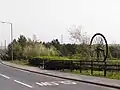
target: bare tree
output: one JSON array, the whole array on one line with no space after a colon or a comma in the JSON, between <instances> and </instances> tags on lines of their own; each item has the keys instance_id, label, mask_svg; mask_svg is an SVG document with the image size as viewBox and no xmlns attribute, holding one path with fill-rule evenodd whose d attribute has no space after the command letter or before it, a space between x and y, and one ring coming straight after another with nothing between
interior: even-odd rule
<instances>
[{"instance_id":1,"label":"bare tree","mask_svg":"<svg viewBox=\"0 0 120 90\"><path fill-rule=\"evenodd\" d=\"M82 32L82 26L78 26L80 27L74 27L70 28L68 32L69 32L70 36L70 40L74 41L76 43L80 45L77 46L77 50L76 53L80 55L78 56L82 59L88 60L89 56L89 49L88 45L90 40L90 38L87 34L86 32Z\"/></svg>"},{"instance_id":2,"label":"bare tree","mask_svg":"<svg viewBox=\"0 0 120 90\"><path fill-rule=\"evenodd\" d=\"M68 33L69 31L70 36L70 40L77 42L75 43L85 44L89 44L90 38L87 34L86 32L82 32L82 26L78 26L80 27L75 27L69 28Z\"/></svg>"}]
</instances>

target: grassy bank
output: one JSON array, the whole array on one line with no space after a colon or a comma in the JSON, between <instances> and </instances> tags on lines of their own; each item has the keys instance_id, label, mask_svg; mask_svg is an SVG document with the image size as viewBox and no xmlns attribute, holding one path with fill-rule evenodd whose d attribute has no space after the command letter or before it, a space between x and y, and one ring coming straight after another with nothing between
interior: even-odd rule
<instances>
[{"instance_id":1,"label":"grassy bank","mask_svg":"<svg viewBox=\"0 0 120 90\"><path fill-rule=\"evenodd\" d=\"M74 70L71 72L70 70L66 70L61 72L65 72L75 74L85 75L92 76L100 77L104 77L104 71L93 71L93 75L91 75L91 70L82 70L81 74L79 70ZM120 72L107 72L107 76L105 78L115 79L120 80Z\"/></svg>"},{"instance_id":2,"label":"grassy bank","mask_svg":"<svg viewBox=\"0 0 120 90\"><path fill-rule=\"evenodd\" d=\"M29 65L29 64L28 60L12 60L14 61L10 61L8 62L14 63L20 65Z\"/></svg>"}]
</instances>

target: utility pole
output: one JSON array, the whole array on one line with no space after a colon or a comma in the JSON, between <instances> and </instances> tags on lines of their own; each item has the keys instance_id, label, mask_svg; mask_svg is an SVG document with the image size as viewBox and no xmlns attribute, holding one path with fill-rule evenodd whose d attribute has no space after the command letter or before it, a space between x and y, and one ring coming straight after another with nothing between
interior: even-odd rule
<instances>
[{"instance_id":1,"label":"utility pole","mask_svg":"<svg viewBox=\"0 0 120 90\"><path fill-rule=\"evenodd\" d=\"M11 42L13 42L13 31L12 23L10 23L11 27ZM13 43L12 44L12 51L11 49L12 60L13 62Z\"/></svg>"},{"instance_id":2,"label":"utility pole","mask_svg":"<svg viewBox=\"0 0 120 90\"><path fill-rule=\"evenodd\" d=\"M6 49L6 39L4 43L5 43L5 51Z\"/></svg>"},{"instance_id":3,"label":"utility pole","mask_svg":"<svg viewBox=\"0 0 120 90\"><path fill-rule=\"evenodd\" d=\"M2 41L1 40L1 51L3 48L2 49L3 45Z\"/></svg>"}]
</instances>

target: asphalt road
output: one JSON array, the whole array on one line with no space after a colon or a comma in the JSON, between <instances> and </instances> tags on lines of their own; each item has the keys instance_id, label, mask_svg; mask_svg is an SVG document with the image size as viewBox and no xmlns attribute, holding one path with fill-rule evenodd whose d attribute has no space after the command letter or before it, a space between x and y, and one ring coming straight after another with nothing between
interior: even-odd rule
<instances>
[{"instance_id":1,"label":"asphalt road","mask_svg":"<svg viewBox=\"0 0 120 90\"><path fill-rule=\"evenodd\" d=\"M27 71L20 70L6 66L5 66L1 64L0 65L0 90L119 90L117 89L116 89L100 86L90 84L86 83L83 83L75 81L68 80L54 77L43 75L38 74L29 72Z\"/></svg>"}]
</instances>

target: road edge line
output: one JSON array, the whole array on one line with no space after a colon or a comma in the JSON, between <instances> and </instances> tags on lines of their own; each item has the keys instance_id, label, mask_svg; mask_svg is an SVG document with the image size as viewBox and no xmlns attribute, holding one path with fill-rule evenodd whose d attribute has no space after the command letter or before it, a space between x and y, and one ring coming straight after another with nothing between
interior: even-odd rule
<instances>
[{"instance_id":1,"label":"road edge line","mask_svg":"<svg viewBox=\"0 0 120 90\"><path fill-rule=\"evenodd\" d=\"M7 79L9 79L11 78L5 75L0 73L0 77L1 76Z\"/></svg>"}]
</instances>

